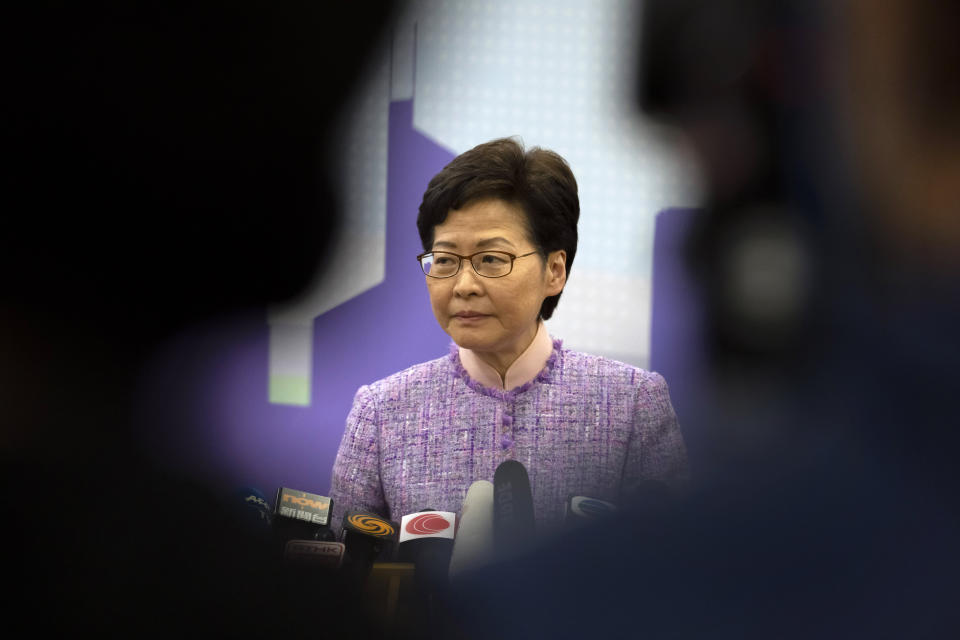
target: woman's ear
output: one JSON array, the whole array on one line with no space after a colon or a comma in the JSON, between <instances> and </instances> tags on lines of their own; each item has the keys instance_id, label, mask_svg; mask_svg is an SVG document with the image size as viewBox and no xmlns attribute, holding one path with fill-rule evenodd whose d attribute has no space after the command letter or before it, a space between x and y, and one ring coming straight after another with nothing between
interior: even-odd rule
<instances>
[{"instance_id":1,"label":"woman's ear","mask_svg":"<svg viewBox=\"0 0 960 640\"><path fill-rule=\"evenodd\" d=\"M562 292L566 282L566 251L561 249L549 253L547 257L546 266L546 281L547 297L557 295Z\"/></svg>"}]
</instances>

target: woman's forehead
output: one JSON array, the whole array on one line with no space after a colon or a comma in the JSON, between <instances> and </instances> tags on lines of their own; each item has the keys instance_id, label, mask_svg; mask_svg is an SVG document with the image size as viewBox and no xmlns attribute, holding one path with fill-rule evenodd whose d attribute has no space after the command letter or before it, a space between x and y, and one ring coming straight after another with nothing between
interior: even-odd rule
<instances>
[{"instance_id":1,"label":"woman's forehead","mask_svg":"<svg viewBox=\"0 0 960 640\"><path fill-rule=\"evenodd\" d=\"M437 225L434 230L434 245L457 246L468 244L480 247L501 244L519 244L527 238L526 218L518 206L501 200L483 200L467 204L459 209L451 210L443 223Z\"/></svg>"}]
</instances>

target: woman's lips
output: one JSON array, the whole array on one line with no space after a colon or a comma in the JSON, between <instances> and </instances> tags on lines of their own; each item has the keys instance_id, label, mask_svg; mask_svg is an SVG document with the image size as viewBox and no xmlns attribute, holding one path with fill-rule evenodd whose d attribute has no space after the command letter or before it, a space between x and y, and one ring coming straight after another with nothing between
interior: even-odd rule
<instances>
[{"instance_id":1,"label":"woman's lips","mask_svg":"<svg viewBox=\"0 0 960 640\"><path fill-rule=\"evenodd\" d=\"M486 314L471 312L461 312L453 315L453 317L463 323L470 324L477 323L490 316Z\"/></svg>"}]
</instances>

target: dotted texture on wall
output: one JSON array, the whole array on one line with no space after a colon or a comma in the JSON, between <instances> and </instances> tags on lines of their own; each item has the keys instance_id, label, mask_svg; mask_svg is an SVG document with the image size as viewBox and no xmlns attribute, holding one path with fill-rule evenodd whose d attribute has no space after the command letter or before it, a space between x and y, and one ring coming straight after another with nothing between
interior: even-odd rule
<instances>
[{"instance_id":1,"label":"dotted texture on wall","mask_svg":"<svg viewBox=\"0 0 960 640\"><path fill-rule=\"evenodd\" d=\"M649 355L650 289L654 220L657 212L671 206L694 204L699 199L695 167L675 140L642 119L635 102L636 65L638 61L639 3L630 1L578 2L540 2L531 0L466 3L419 1L410 8L416 23L417 44L414 125L427 136L458 153L494 137L517 136L528 146L537 145L557 151L568 160L579 182L581 206L580 243L568 285L548 329L569 346L645 366Z\"/></svg>"}]
</instances>

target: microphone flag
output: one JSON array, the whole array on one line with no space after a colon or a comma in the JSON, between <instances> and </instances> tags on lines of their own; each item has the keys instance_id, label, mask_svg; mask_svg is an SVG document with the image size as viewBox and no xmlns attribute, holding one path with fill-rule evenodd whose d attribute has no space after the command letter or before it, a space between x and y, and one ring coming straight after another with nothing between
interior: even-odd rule
<instances>
[{"instance_id":1,"label":"microphone flag","mask_svg":"<svg viewBox=\"0 0 960 640\"><path fill-rule=\"evenodd\" d=\"M299 490L287 488L279 488L275 505L276 514L283 517L302 521L316 525L324 526L328 525L331 511L331 498Z\"/></svg>"},{"instance_id":2,"label":"microphone flag","mask_svg":"<svg viewBox=\"0 0 960 640\"><path fill-rule=\"evenodd\" d=\"M284 561L312 566L335 569L339 568L342 564L345 548L344 543L339 542L308 540L288 540L284 549Z\"/></svg>"}]
</instances>

